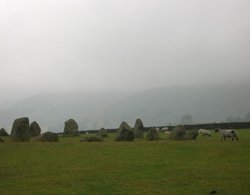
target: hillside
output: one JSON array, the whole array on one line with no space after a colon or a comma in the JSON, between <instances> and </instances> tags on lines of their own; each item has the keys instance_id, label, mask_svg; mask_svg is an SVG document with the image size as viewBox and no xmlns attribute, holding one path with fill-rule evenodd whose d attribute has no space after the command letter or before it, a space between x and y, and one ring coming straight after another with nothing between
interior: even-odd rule
<instances>
[{"instance_id":1,"label":"hillside","mask_svg":"<svg viewBox=\"0 0 250 195\"><path fill-rule=\"evenodd\" d=\"M194 123L199 123L220 122L225 121L228 116L243 116L250 111L250 87L244 86L192 87L179 87L175 88L167 87L157 88L142 92L132 93L117 91L93 92L57 93L43 94L29 98L5 110L0 110L0 126L4 126L9 130L15 117L28 116L31 121L36 120L41 126L43 130L62 131L64 122L69 118L73 118L78 122L80 130L98 129L102 127L109 128L117 128L121 121L125 120L132 126L134 125L136 118L141 118L146 126L154 126L180 123L181 117L186 114L191 115Z\"/></svg>"}]
</instances>

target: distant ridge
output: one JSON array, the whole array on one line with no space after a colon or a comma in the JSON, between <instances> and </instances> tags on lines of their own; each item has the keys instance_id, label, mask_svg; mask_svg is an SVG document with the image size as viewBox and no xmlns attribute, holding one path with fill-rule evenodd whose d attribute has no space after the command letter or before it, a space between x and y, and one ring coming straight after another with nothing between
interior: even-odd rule
<instances>
[{"instance_id":1,"label":"distant ridge","mask_svg":"<svg viewBox=\"0 0 250 195\"><path fill-rule=\"evenodd\" d=\"M225 122L227 117L232 116L242 116L250 112L250 86L246 85L237 85L233 86L181 87L164 87L152 89L143 92L133 93L118 91L90 92L65 93L43 94L31 97L5 110L0 110L0 128L4 127L10 129L14 119L23 116L27 116L32 120L36 120L40 125L43 130L50 130L56 132L61 132L65 121L69 118L74 118L77 122L80 130L87 130L105 128L117 128L122 121L125 121L132 126L137 118L141 118L145 126L155 126L174 125L180 123L181 117L185 114L191 115L193 119L193 123L216 123Z\"/></svg>"}]
</instances>

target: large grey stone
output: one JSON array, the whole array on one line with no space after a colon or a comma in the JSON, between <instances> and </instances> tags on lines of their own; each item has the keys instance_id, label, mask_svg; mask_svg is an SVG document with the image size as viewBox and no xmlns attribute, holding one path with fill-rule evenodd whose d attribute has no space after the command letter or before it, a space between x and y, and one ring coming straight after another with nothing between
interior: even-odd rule
<instances>
[{"instance_id":1,"label":"large grey stone","mask_svg":"<svg viewBox=\"0 0 250 195\"><path fill-rule=\"evenodd\" d=\"M150 128L147 134L147 139L150 140L159 140L160 139L159 134L156 128Z\"/></svg>"},{"instance_id":2,"label":"large grey stone","mask_svg":"<svg viewBox=\"0 0 250 195\"><path fill-rule=\"evenodd\" d=\"M181 124L180 126L176 126L171 132L169 136L169 140L182 140L184 139L185 129Z\"/></svg>"},{"instance_id":3,"label":"large grey stone","mask_svg":"<svg viewBox=\"0 0 250 195\"><path fill-rule=\"evenodd\" d=\"M13 124L11 132L11 139L14 141L29 141L31 137L30 132L29 122L29 118L27 117L22 117L24 118L19 118L14 121Z\"/></svg>"},{"instance_id":4,"label":"large grey stone","mask_svg":"<svg viewBox=\"0 0 250 195\"><path fill-rule=\"evenodd\" d=\"M198 130L190 130L186 131L184 127L184 126L179 125L181 126L176 126L171 132L169 136L169 139L172 140L192 140L196 139L196 138L198 135Z\"/></svg>"},{"instance_id":5,"label":"large grey stone","mask_svg":"<svg viewBox=\"0 0 250 195\"><path fill-rule=\"evenodd\" d=\"M4 128L1 128L0 131L0 136L9 136L7 132Z\"/></svg>"},{"instance_id":6,"label":"large grey stone","mask_svg":"<svg viewBox=\"0 0 250 195\"><path fill-rule=\"evenodd\" d=\"M134 130L134 131L135 138L143 138L143 131L144 127L142 122L141 119L137 119L135 123Z\"/></svg>"},{"instance_id":7,"label":"large grey stone","mask_svg":"<svg viewBox=\"0 0 250 195\"><path fill-rule=\"evenodd\" d=\"M123 121L120 126L118 130L118 135L117 133L116 141L133 141L134 139L134 133L130 126L125 122Z\"/></svg>"},{"instance_id":8,"label":"large grey stone","mask_svg":"<svg viewBox=\"0 0 250 195\"><path fill-rule=\"evenodd\" d=\"M92 136L87 136L80 140L80 142L102 142L103 141L103 137L98 135L90 135Z\"/></svg>"},{"instance_id":9,"label":"large grey stone","mask_svg":"<svg viewBox=\"0 0 250 195\"><path fill-rule=\"evenodd\" d=\"M64 133L63 132L64 136L77 136L78 134L78 126L77 122L73 119L70 119L65 122Z\"/></svg>"},{"instance_id":10,"label":"large grey stone","mask_svg":"<svg viewBox=\"0 0 250 195\"><path fill-rule=\"evenodd\" d=\"M59 140L58 135L56 133L50 132L46 132L42 134L38 136L37 136L35 140L37 141L48 142L58 142Z\"/></svg>"},{"instance_id":11,"label":"large grey stone","mask_svg":"<svg viewBox=\"0 0 250 195\"><path fill-rule=\"evenodd\" d=\"M30 126L31 137L35 137L39 135L40 135L41 131L41 129L39 125L36 121L35 121L31 123Z\"/></svg>"}]
</instances>

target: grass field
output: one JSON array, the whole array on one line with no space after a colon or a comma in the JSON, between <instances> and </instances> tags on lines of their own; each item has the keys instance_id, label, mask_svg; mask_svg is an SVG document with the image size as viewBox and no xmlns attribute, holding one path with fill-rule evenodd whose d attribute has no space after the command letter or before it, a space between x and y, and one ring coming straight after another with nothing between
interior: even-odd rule
<instances>
[{"instance_id":1,"label":"grass field","mask_svg":"<svg viewBox=\"0 0 250 195\"><path fill-rule=\"evenodd\" d=\"M114 142L115 135L111 134L100 143L79 142L80 137L68 138L70 137L60 137L59 143L40 143L36 142L14 143L5 138L5 143L0 143L0 195L9 194L11 195L20 194L130 194L207 194L214 190L219 194L230 194L235 195L250 194L250 130L239 130L239 136L240 140L238 143L229 141L225 142L221 142L218 134L213 133L211 138L205 137L199 137L194 141L168 141L166 138L159 141L148 141L145 139L137 139L133 142ZM166 135L161 134L162 138Z\"/></svg>"}]
</instances>

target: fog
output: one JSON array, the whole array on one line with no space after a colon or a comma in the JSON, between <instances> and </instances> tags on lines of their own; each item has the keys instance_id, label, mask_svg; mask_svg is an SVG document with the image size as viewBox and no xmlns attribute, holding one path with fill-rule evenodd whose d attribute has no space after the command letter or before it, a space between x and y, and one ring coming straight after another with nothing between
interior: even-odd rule
<instances>
[{"instance_id":1,"label":"fog","mask_svg":"<svg viewBox=\"0 0 250 195\"><path fill-rule=\"evenodd\" d=\"M137 0L129 1L105 0L107 1L95 0L78 1L74 0L63 1L49 0L38 1L24 0L1 0L0 9L0 53L1 75L0 79L1 89L22 87L23 88L58 89L79 88L98 89L109 88L144 89L167 85L173 85L215 83L232 81L237 82L246 81L250 71L249 61L250 55L250 27L249 23L250 15L250 2L246 0L221 0L217 1L199 0L181 1L183 0L163 1Z\"/></svg>"},{"instance_id":2,"label":"fog","mask_svg":"<svg viewBox=\"0 0 250 195\"><path fill-rule=\"evenodd\" d=\"M142 91L157 87L196 86L244 84L249 83L250 61L250 0L191 0L187 1L181 0L160 0L156 1L146 0L121 1L115 0L87 0L83 1L71 0L58 1L54 0L0 0L0 89L1 93L0 106L4 107L27 97L39 94L58 91L113 90Z\"/></svg>"}]
</instances>

